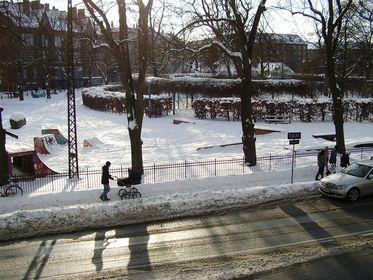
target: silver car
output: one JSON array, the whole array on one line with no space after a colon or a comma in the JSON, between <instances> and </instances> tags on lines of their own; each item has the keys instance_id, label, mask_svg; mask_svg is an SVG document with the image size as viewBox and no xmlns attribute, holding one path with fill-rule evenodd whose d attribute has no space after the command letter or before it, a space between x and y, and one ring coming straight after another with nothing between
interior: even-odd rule
<instances>
[{"instance_id":1,"label":"silver car","mask_svg":"<svg viewBox=\"0 0 373 280\"><path fill-rule=\"evenodd\" d=\"M336 173L322 179L321 180L319 186L319 191L323 194L327 196L338 198L344 198L350 201L356 201L360 196L364 196L368 195L373 194L373 160L365 160L363 161L355 162L346 168L341 171L341 173Z\"/></svg>"}]
</instances>

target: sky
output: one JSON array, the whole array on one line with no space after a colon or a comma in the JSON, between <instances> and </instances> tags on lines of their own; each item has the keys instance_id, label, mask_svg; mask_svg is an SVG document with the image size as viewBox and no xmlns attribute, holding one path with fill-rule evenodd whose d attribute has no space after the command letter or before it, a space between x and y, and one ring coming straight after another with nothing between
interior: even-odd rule
<instances>
[{"instance_id":1,"label":"sky","mask_svg":"<svg viewBox=\"0 0 373 280\"><path fill-rule=\"evenodd\" d=\"M314 29L312 23L306 22L304 18L300 16L294 17L289 13L282 11L272 9L268 9L266 17L271 27L267 32L282 33L288 33L301 35L300 36L305 39L309 39L313 37L312 34ZM50 3L50 6L54 6L61 10L67 10L67 0L54 0L56 1L41 0L41 3ZM116 7L113 7L109 13L110 17L109 18L113 21L114 25L117 25L118 17ZM73 5L77 5L79 9L84 7L81 0L73 0ZM266 2L268 7L276 5L277 0L270 0ZM180 2L175 0L177 4ZM178 19L179 24L181 19Z\"/></svg>"}]
</instances>

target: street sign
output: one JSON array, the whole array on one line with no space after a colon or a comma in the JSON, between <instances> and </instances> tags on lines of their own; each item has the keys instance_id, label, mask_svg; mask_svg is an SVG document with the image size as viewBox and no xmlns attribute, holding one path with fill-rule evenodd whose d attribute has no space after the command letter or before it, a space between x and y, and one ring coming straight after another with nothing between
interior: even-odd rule
<instances>
[{"instance_id":1,"label":"street sign","mask_svg":"<svg viewBox=\"0 0 373 280\"><path fill-rule=\"evenodd\" d=\"M288 134L288 138L290 141L289 140L289 145L293 145L292 154L292 161L291 178L291 183L293 183L294 171L294 165L295 145L300 143L299 139L301 139L301 132L289 132Z\"/></svg>"},{"instance_id":2,"label":"street sign","mask_svg":"<svg viewBox=\"0 0 373 280\"><path fill-rule=\"evenodd\" d=\"M290 140L289 143L289 145L294 145L299 144L300 141L298 140Z\"/></svg>"},{"instance_id":3,"label":"street sign","mask_svg":"<svg viewBox=\"0 0 373 280\"><path fill-rule=\"evenodd\" d=\"M289 132L288 135L288 139L301 139L301 132Z\"/></svg>"}]
</instances>

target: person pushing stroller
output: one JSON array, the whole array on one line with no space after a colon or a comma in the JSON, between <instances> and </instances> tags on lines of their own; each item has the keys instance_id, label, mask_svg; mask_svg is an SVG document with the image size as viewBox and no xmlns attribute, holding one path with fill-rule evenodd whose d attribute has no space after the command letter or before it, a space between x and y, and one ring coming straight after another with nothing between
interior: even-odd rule
<instances>
[{"instance_id":1,"label":"person pushing stroller","mask_svg":"<svg viewBox=\"0 0 373 280\"><path fill-rule=\"evenodd\" d=\"M104 187L104 191L103 192L100 196L100 199L103 201L107 201L111 200L107 197L107 195L110 191L109 178L110 180L114 180L114 178L110 175L109 170L109 169L111 165L110 161L107 161L105 165L102 168L102 172L101 183L102 183Z\"/></svg>"}]
</instances>

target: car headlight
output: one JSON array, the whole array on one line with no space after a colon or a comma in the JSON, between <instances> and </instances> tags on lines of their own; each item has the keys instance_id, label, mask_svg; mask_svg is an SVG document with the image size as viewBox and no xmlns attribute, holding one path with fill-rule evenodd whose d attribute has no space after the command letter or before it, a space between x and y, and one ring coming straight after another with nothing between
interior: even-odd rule
<instances>
[{"instance_id":1,"label":"car headlight","mask_svg":"<svg viewBox=\"0 0 373 280\"><path fill-rule=\"evenodd\" d=\"M342 190L346 187L343 185L335 185L335 189L338 190Z\"/></svg>"}]
</instances>

